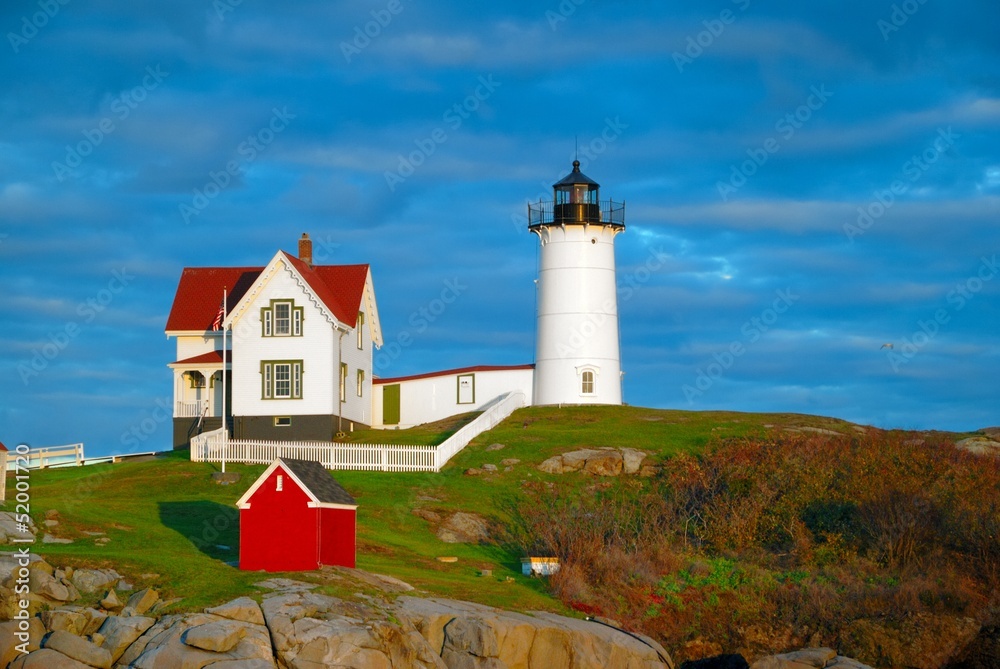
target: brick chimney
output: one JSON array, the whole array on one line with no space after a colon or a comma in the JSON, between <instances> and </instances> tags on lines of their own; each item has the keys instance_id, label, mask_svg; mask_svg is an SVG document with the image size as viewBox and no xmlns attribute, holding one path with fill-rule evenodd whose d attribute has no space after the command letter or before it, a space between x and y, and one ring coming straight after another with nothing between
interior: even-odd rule
<instances>
[{"instance_id":1,"label":"brick chimney","mask_svg":"<svg viewBox=\"0 0 1000 669\"><path fill-rule=\"evenodd\" d=\"M313 259L312 242L307 233L303 233L298 242L298 258L311 267L313 266Z\"/></svg>"}]
</instances>

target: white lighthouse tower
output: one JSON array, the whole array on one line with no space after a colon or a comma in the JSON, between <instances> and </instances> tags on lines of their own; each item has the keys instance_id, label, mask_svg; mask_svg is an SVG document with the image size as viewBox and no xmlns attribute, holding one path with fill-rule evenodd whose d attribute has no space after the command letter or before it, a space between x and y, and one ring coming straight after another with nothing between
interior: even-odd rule
<instances>
[{"instance_id":1,"label":"white lighthouse tower","mask_svg":"<svg viewBox=\"0 0 1000 669\"><path fill-rule=\"evenodd\" d=\"M614 245L615 236L624 231L624 203L599 200L599 185L579 171L580 161L574 161L572 172L554 185L554 201L528 205L529 230L538 235L541 247L537 294L536 348L533 403L537 405L570 404L622 404L622 386Z\"/></svg>"}]
</instances>

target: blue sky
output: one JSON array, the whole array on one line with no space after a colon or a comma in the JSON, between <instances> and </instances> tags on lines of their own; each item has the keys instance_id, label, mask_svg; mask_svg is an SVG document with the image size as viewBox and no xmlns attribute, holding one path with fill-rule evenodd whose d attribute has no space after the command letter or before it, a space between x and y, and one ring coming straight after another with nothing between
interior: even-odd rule
<instances>
[{"instance_id":1,"label":"blue sky","mask_svg":"<svg viewBox=\"0 0 1000 669\"><path fill-rule=\"evenodd\" d=\"M170 430L160 407L170 402L173 347L162 331L183 266L265 264L278 248L294 252L301 232L312 234L317 262L371 264L387 344L409 341L380 357L377 373L392 376L477 364L532 362L537 240L526 231L526 201L551 196L551 184L569 171L577 143L583 171L602 184L602 197L627 201L627 232L617 238L625 401L651 407L816 413L884 427L966 430L998 424L1000 233L1000 4L983 1L788 2L614 3L586 0L492 3L191 1L187 2L17 1L0 7L0 320L0 441L44 445L83 441L91 454L123 451L127 435L141 425L142 451L169 447ZM419 314L457 285L459 298L430 321Z\"/></svg>"}]
</instances>

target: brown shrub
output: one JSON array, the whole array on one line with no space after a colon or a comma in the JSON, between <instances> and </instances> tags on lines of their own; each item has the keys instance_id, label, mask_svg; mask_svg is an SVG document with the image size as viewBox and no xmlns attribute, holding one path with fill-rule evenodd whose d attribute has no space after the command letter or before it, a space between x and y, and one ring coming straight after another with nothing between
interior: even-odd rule
<instances>
[{"instance_id":1,"label":"brown shrub","mask_svg":"<svg viewBox=\"0 0 1000 669\"><path fill-rule=\"evenodd\" d=\"M658 638L671 649L696 648L695 639L709 639L731 650L782 652L794 644L835 646L846 638L866 662L879 665L906 644L899 627L915 615L930 623L907 627L929 648L934 635L953 628L951 618L986 618L988 606L1000 607L1000 466L996 459L967 455L939 437L872 430L850 438L791 435L735 439L711 444L701 456L679 455L668 461L660 477L640 485L617 483L603 489L576 491L564 486L531 485L506 505L506 543L518 551L557 555L564 568L550 582L558 597L582 611L599 611Z\"/></svg>"}]
</instances>

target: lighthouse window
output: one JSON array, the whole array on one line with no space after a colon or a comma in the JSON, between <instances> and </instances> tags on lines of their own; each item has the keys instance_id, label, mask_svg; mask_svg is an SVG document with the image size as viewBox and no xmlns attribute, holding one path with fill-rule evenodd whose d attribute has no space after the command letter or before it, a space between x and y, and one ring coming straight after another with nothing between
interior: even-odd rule
<instances>
[{"instance_id":1,"label":"lighthouse window","mask_svg":"<svg viewBox=\"0 0 1000 669\"><path fill-rule=\"evenodd\" d=\"M594 372L589 370L581 372L581 393L587 395L591 395L595 393L594 382Z\"/></svg>"},{"instance_id":2,"label":"lighthouse window","mask_svg":"<svg viewBox=\"0 0 1000 669\"><path fill-rule=\"evenodd\" d=\"M587 194L588 188L586 184L573 185L573 190L571 202L574 203L585 203L587 200Z\"/></svg>"}]
</instances>

